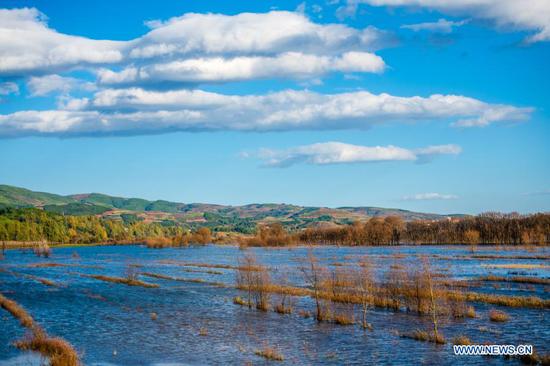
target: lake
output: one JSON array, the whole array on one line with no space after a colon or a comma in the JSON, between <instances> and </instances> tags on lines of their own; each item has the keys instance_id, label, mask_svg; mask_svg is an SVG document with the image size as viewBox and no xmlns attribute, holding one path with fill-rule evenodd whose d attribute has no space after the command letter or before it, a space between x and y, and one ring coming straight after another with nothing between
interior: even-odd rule
<instances>
[{"instance_id":1,"label":"lake","mask_svg":"<svg viewBox=\"0 0 550 366\"><path fill-rule=\"evenodd\" d=\"M285 315L270 311L265 312L233 304L233 297L244 294L235 288L236 270L231 268L208 268L200 264L236 266L243 253L238 247L213 245L183 248L153 249L136 246L88 246L54 248L51 258L39 258L29 251L11 249L0 263L0 291L23 306L50 335L64 337L77 349L86 365L136 365L291 364L362 365L366 364L513 365L521 364L519 360L500 357L454 356L451 342L441 345L399 337L400 333L431 327L430 317L372 307L367 315L372 331L362 329L359 325L342 326L299 316L299 310L313 311L314 305L310 297L297 298L294 313ZM434 271L455 280L472 280L482 275L517 276L550 279L549 248L478 247L474 254L465 246L400 246L396 247L316 247L312 250L322 263L332 267L343 266L368 255L379 278L396 261L413 267L421 265L421 257L427 256ZM448 340L463 334L477 344L532 344L540 354L550 353L550 325L548 309L511 308L482 303L470 303L475 307L477 318L440 319L440 330ZM261 263L269 267L273 278L287 278L294 286L305 286L299 268L308 248L249 248ZM25 330L6 311L0 311L0 365L38 365L41 359L17 350L11 343L25 335ZM543 284L486 281L473 286L470 291L516 296L534 296L550 300L550 286ZM189 282L140 276L141 280L161 286L155 289L100 281L83 275L126 276L130 268L136 272L148 272L195 281ZM274 347L285 357L283 362L268 361L255 353L265 347ZM487 315L490 309L501 309L510 315L510 321L502 323L490 322ZM35 277L48 279L61 286L46 286ZM62 266L36 267L40 264L55 263Z\"/></svg>"}]
</instances>

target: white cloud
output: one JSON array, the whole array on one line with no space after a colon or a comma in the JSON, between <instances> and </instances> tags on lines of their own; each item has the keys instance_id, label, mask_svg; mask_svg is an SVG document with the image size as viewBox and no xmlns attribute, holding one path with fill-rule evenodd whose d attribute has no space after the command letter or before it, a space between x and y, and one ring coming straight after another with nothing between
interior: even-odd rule
<instances>
[{"instance_id":1,"label":"white cloud","mask_svg":"<svg viewBox=\"0 0 550 366\"><path fill-rule=\"evenodd\" d=\"M0 82L0 96L3 96L13 94L19 94L19 85L13 82Z\"/></svg>"},{"instance_id":2,"label":"white cloud","mask_svg":"<svg viewBox=\"0 0 550 366\"><path fill-rule=\"evenodd\" d=\"M383 72L384 60L371 52L384 42L385 33L371 27L356 29L340 24L317 24L298 12L276 11L265 13L242 13L234 15L190 13L164 21L156 20L147 23L152 29L141 37L127 41L96 40L60 33L48 26L44 15L34 8L0 9L0 75L25 76L32 74L57 73L74 69L104 67L99 73L99 81L108 84L164 81L187 82L216 82L273 77L303 78L314 77L335 71L354 72ZM123 71L114 71L108 68L115 66Z\"/></svg>"},{"instance_id":3,"label":"white cloud","mask_svg":"<svg viewBox=\"0 0 550 366\"><path fill-rule=\"evenodd\" d=\"M416 194L402 197L402 200L409 201L435 200L451 200L458 199L459 197L455 195L451 194L429 193L418 193L420 194Z\"/></svg>"},{"instance_id":4,"label":"white cloud","mask_svg":"<svg viewBox=\"0 0 550 366\"><path fill-rule=\"evenodd\" d=\"M535 32L527 38L527 42L550 41L550 1L546 0L348 0L352 3L357 3L357 1L374 6L396 6L421 7L436 10L446 14L455 15L465 15L474 18L491 20L499 27Z\"/></svg>"},{"instance_id":5,"label":"white cloud","mask_svg":"<svg viewBox=\"0 0 550 366\"><path fill-rule=\"evenodd\" d=\"M418 151L430 151L431 156L445 154L457 154L461 151L460 147L453 145L431 146L426 148L414 150L393 146L362 146L349 144L338 142L326 142L296 147L284 150L277 150L263 149L259 152L258 157L263 160L266 166L275 167L286 167L300 163L304 163L318 165L339 164L360 163L384 162L395 161L416 161L423 153Z\"/></svg>"},{"instance_id":6,"label":"white cloud","mask_svg":"<svg viewBox=\"0 0 550 366\"><path fill-rule=\"evenodd\" d=\"M290 77L299 79L315 77L332 71L351 72L367 72L378 73L384 70L385 64L382 58L372 53L362 52L347 52L339 56L328 56L305 54L297 52L288 52L271 57L261 56L244 56L229 58L222 57L204 58L195 58L173 61L165 63L155 63L140 67L130 66L118 72L114 72L108 69L103 69L98 72L98 80L101 84L112 85L121 84L126 85L156 82L173 81L188 83L215 82L223 82L252 79Z\"/></svg>"},{"instance_id":7,"label":"white cloud","mask_svg":"<svg viewBox=\"0 0 550 366\"><path fill-rule=\"evenodd\" d=\"M340 24L315 24L302 14L285 11L272 11L267 13L242 13L234 15L190 13L164 21L155 21L151 31L136 41L129 55L135 58L143 58L183 54L203 54L207 55L232 53L269 55L275 53L298 52L322 54L358 50L371 50L375 47L381 32L371 27L360 30Z\"/></svg>"},{"instance_id":8,"label":"white cloud","mask_svg":"<svg viewBox=\"0 0 550 366\"><path fill-rule=\"evenodd\" d=\"M53 72L57 70L69 69L76 66L117 62L122 60L121 46L123 42L93 40L86 38L59 33L47 26L44 15L34 8L24 8L22 9L0 9L0 75L24 75L37 72Z\"/></svg>"},{"instance_id":9,"label":"white cloud","mask_svg":"<svg viewBox=\"0 0 550 366\"><path fill-rule=\"evenodd\" d=\"M81 89L89 91L92 91L96 89L95 84L90 82L86 82L72 77L64 77L57 75L45 75L47 76L35 77L30 77L27 83L28 90L31 96L43 96L55 92L60 92L64 94L68 93L74 89Z\"/></svg>"},{"instance_id":10,"label":"white cloud","mask_svg":"<svg viewBox=\"0 0 550 366\"><path fill-rule=\"evenodd\" d=\"M402 25L401 28L405 29L409 29L416 32L421 31L429 31L441 33L451 33L454 27L458 27L466 24L467 20L457 21L450 21L442 18L435 22L428 22L413 24Z\"/></svg>"},{"instance_id":11,"label":"white cloud","mask_svg":"<svg viewBox=\"0 0 550 366\"><path fill-rule=\"evenodd\" d=\"M465 127L469 127L507 121L520 121L528 118L533 109L486 103L469 97L450 95L440 95L404 97L381 94L376 95L365 91L335 94L321 94L308 91L289 90L263 95L229 95L190 89L163 91L154 91L137 88L100 90L90 99L65 99L60 111L25 111L0 116L0 136L5 135L102 133L154 133L178 130L231 130L254 131L349 129L366 129L375 124L437 120L457 120L456 124ZM421 150L416 153L427 157L439 151ZM71 123L59 122L57 118L64 122L70 119Z\"/></svg>"}]
</instances>

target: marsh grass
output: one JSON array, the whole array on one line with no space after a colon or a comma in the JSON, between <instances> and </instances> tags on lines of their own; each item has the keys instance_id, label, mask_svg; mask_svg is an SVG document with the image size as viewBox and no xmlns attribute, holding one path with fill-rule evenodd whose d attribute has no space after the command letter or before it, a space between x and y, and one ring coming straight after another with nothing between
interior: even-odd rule
<instances>
[{"instance_id":1,"label":"marsh grass","mask_svg":"<svg viewBox=\"0 0 550 366\"><path fill-rule=\"evenodd\" d=\"M14 317L19 320L21 325L30 330L31 333L23 339L15 342L15 346L20 349L38 352L49 359L50 366L76 366L80 364L79 358L77 353L74 349L68 342L61 338L55 337L49 337L46 333L34 320L26 311L26 310L14 301L7 298L0 294L0 306L9 312Z\"/></svg>"},{"instance_id":2,"label":"marsh grass","mask_svg":"<svg viewBox=\"0 0 550 366\"><path fill-rule=\"evenodd\" d=\"M148 283L140 280L128 278L119 277L115 277L102 275L82 275L82 276L106 282L116 283L120 284L124 284L130 286L139 286L147 288L156 288L161 287L157 284Z\"/></svg>"},{"instance_id":3,"label":"marsh grass","mask_svg":"<svg viewBox=\"0 0 550 366\"><path fill-rule=\"evenodd\" d=\"M275 348L267 346L262 347L264 348L255 351L255 354L259 356L263 357L269 360L280 361L284 361L284 356L275 349Z\"/></svg>"},{"instance_id":4,"label":"marsh grass","mask_svg":"<svg viewBox=\"0 0 550 366\"><path fill-rule=\"evenodd\" d=\"M453 339L453 344L456 345L471 345L472 343L472 342L467 336L463 335L459 335Z\"/></svg>"},{"instance_id":5,"label":"marsh grass","mask_svg":"<svg viewBox=\"0 0 550 366\"><path fill-rule=\"evenodd\" d=\"M515 263L517 264L498 264L482 265L482 267L496 268L511 269L545 269L550 268L550 265L542 264L521 264Z\"/></svg>"},{"instance_id":6,"label":"marsh grass","mask_svg":"<svg viewBox=\"0 0 550 366\"><path fill-rule=\"evenodd\" d=\"M521 283L535 284L550 285L550 279L546 278L542 278L523 276L518 276L508 277L492 275L483 276L475 279L475 280L480 281L508 282Z\"/></svg>"},{"instance_id":7,"label":"marsh grass","mask_svg":"<svg viewBox=\"0 0 550 366\"><path fill-rule=\"evenodd\" d=\"M77 353L74 349L68 342L61 338L55 337L49 337L44 334L38 336L34 336L15 342L16 347L22 350L28 350L40 353L44 356L48 357L51 366L75 366L80 364L79 358Z\"/></svg>"},{"instance_id":8,"label":"marsh grass","mask_svg":"<svg viewBox=\"0 0 550 366\"><path fill-rule=\"evenodd\" d=\"M425 331L418 329L417 329L412 332L403 334L401 334L402 339L403 338L413 339L415 340L427 342L431 342L437 344L444 344L447 342L441 334L437 334L437 336L432 335L429 333Z\"/></svg>"},{"instance_id":9,"label":"marsh grass","mask_svg":"<svg viewBox=\"0 0 550 366\"><path fill-rule=\"evenodd\" d=\"M505 322L509 320L510 318L508 314L502 311L494 309L493 309L489 311L489 319L494 322Z\"/></svg>"},{"instance_id":10,"label":"marsh grass","mask_svg":"<svg viewBox=\"0 0 550 366\"><path fill-rule=\"evenodd\" d=\"M342 313L340 314L334 315L333 318L334 323L340 325L352 325L356 323L352 315L348 314Z\"/></svg>"},{"instance_id":11,"label":"marsh grass","mask_svg":"<svg viewBox=\"0 0 550 366\"><path fill-rule=\"evenodd\" d=\"M21 325L28 329L32 330L38 327L35 323L32 317L27 313L25 309L16 302L3 296L4 295L0 294L0 306L11 314L14 318L18 319Z\"/></svg>"},{"instance_id":12,"label":"marsh grass","mask_svg":"<svg viewBox=\"0 0 550 366\"><path fill-rule=\"evenodd\" d=\"M243 306L247 306L249 305L248 302L239 296L237 296L233 298L233 303L239 305Z\"/></svg>"},{"instance_id":13,"label":"marsh grass","mask_svg":"<svg viewBox=\"0 0 550 366\"><path fill-rule=\"evenodd\" d=\"M219 287L226 287L226 285L222 283L218 282L212 282L208 281L198 278L186 278L176 277L148 272L141 272L140 275L153 278L167 280L192 283L197 283L206 284Z\"/></svg>"}]
</instances>

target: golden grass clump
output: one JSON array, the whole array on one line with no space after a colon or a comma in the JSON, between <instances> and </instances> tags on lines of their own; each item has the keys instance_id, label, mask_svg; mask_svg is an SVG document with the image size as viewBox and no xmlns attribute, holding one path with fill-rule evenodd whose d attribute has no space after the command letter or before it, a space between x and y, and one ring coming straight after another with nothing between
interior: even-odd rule
<instances>
[{"instance_id":1,"label":"golden grass clump","mask_svg":"<svg viewBox=\"0 0 550 366\"><path fill-rule=\"evenodd\" d=\"M265 358L269 360L282 361L284 361L284 356L281 354L275 349L271 347L265 346L264 348L260 350L256 350L255 353L257 355Z\"/></svg>"},{"instance_id":2,"label":"golden grass clump","mask_svg":"<svg viewBox=\"0 0 550 366\"><path fill-rule=\"evenodd\" d=\"M19 320L22 325L32 332L29 336L22 340L15 342L15 346L20 349L38 352L49 359L50 366L76 366L80 365L78 354L70 344L62 338L54 337L49 337L46 333L21 306L14 301L7 298L0 294L0 306L12 314L12 316Z\"/></svg>"},{"instance_id":3,"label":"golden grass clump","mask_svg":"<svg viewBox=\"0 0 550 366\"><path fill-rule=\"evenodd\" d=\"M144 282L139 280L119 277L115 277L100 275L83 275L86 277L92 278L103 281L108 282L124 284L130 286L139 286L147 288L156 288L161 287L157 284L153 284Z\"/></svg>"},{"instance_id":4,"label":"golden grass clump","mask_svg":"<svg viewBox=\"0 0 550 366\"><path fill-rule=\"evenodd\" d=\"M494 322L505 322L509 320L510 318L508 314L502 311L494 309L491 309L489 313L489 319Z\"/></svg>"},{"instance_id":5,"label":"golden grass clump","mask_svg":"<svg viewBox=\"0 0 550 366\"><path fill-rule=\"evenodd\" d=\"M15 343L16 347L22 350L26 350L38 352L44 356L48 357L51 366L75 366L80 364L79 358L77 353L74 349L68 342L61 338L55 337L49 337L44 334L36 335L30 338L19 341Z\"/></svg>"},{"instance_id":6,"label":"golden grass clump","mask_svg":"<svg viewBox=\"0 0 550 366\"><path fill-rule=\"evenodd\" d=\"M284 304L278 304L274 307L274 311L281 314L288 314L292 313L292 307L283 305Z\"/></svg>"},{"instance_id":7,"label":"golden grass clump","mask_svg":"<svg viewBox=\"0 0 550 366\"><path fill-rule=\"evenodd\" d=\"M27 328L32 330L36 328L37 330L37 326L34 321L32 317L28 314L24 308L14 301L7 298L0 294L0 306L7 311L12 314L12 316L19 320L21 325Z\"/></svg>"},{"instance_id":8,"label":"golden grass clump","mask_svg":"<svg viewBox=\"0 0 550 366\"><path fill-rule=\"evenodd\" d=\"M472 344L471 340L467 337L463 335L462 335L455 337L453 340L453 344L456 345L470 345Z\"/></svg>"},{"instance_id":9,"label":"golden grass clump","mask_svg":"<svg viewBox=\"0 0 550 366\"><path fill-rule=\"evenodd\" d=\"M400 335L404 338L406 338L427 342L432 342L438 344L445 344L446 342L444 338L441 334L437 334L437 336L435 337L427 332L419 329L417 329L412 332Z\"/></svg>"},{"instance_id":10,"label":"golden grass clump","mask_svg":"<svg viewBox=\"0 0 550 366\"><path fill-rule=\"evenodd\" d=\"M352 316L351 316L347 314L336 314L338 315L334 315L333 318L334 323L338 324L339 325L351 325L355 324L355 321Z\"/></svg>"},{"instance_id":11,"label":"golden grass clump","mask_svg":"<svg viewBox=\"0 0 550 366\"><path fill-rule=\"evenodd\" d=\"M233 298L233 303L239 305L243 306L247 306L248 305L247 301L240 297L241 296L237 296Z\"/></svg>"},{"instance_id":12,"label":"golden grass clump","mask_svg":"<svg viewBox=\"0 0 550 366\"><path fill-rule=\"evenodd\" d=\"M306 318L306 319L311 317L311 313L309 311L305 310L300 310L299 313L300 316L304 318Z\"/></svg>"},{"instance_id":13,"label":"golden grass clump","mask_svg":"<svg viewBox=\"0 0 550 366\"><path fill-rule=\"evenodd\" d=\"M199 335L202 336L208 336L208 329L203 327L201 327L199 331Z\"/></svg>"},{"instance_id":14,"label":"golden grass clump","mask_svg":"<svg viewBox=\"0 0 550 366\"><path fill-rule=\"evenodd\" d=\"M469 318L475 318L476 316L475 308L472 306L468 306L466 312L466 316Z\"/></svg>"},{"instance_id":15,"label":"golden grass clump","mask_svg":"<svg viewBox=\"0 0 550 366\"><path fill-rule=\"evenodd\" d=\"M525 276L517 276L509 277L492 275L488 275L477 278L478 281L484 281L507 282L522 283L537 284L550 285L550 279L546 278L542 278Z\"/></svg>"}]
</instances>

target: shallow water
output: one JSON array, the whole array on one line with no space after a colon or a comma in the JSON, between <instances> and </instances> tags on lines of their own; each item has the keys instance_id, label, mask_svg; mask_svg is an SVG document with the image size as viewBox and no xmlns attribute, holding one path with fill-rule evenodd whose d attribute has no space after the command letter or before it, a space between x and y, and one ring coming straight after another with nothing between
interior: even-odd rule
<instances>
[{"instance_id":1,"label":"shallow water","mask_svg":"<svg viewBox=\"0 0 550 366\"><path fill-rule=\"evenodd\" d=\"M243 252L233 246L211 246L176 249L150 249L140 246L67 247L54 249L51 259L39 259L29 251L9 250L0 266L0 291L25 307L34 318L52 335L63 337L76 347L86 365L185 365L269 363L254 353L265 346L276 347L285 358L280 364L313 364L348 365L379 364L406 365L416 364L459 365L514 365L520 362L499 357L453 356L451 344L440 346L399 337L396 332L412 331L417 328L429 329L429 319L411 314L375 309L369 311L368 318L374 330L365 332L358 326L340 326L302 318L297 311L289 315L257 311L235 305L231 301L240 291L207 283L194 283L142 277L143 281L160 284L160 288L135 287L99 281L79 274L98 274L124 277L129 265L140 265L139 271L234 285L236 272L232 269L185 267L180 262L236 265ZM398 258L413 265L420 265L422 256L427 255L434 270L456 279L469 279L490 273L501 276L519 275L549 278L548 259L475 259L468 248L457 246L403 246L399 247L316 247L313 253L328 266L355 262L365 255L371 257L380 276ZM441 320L441 331L449 341L459 333L468 336L474 343L507 344L533 344L539 353L550 353L550 326L548 310L507 308L484 304L474 304L478 318L462 320ZM307 252L306 248L264 249L252 249L259 261L270 267L275 278L285 275L294 285L304 285L298 268ZM24 335L24 329L4 310L0 315L0 366L39 364L41 359L18 350L10 344ZM550 297L548 286L501 283L496 287L489 281L471 290L510 295ZM480 247L474 255L549 256L548 248L537 248L533 253L526 250ZM491 323L486 314L492 308L500 308L510 314L511 320L505 323ZM21 274L38 276L60 283L61 287L47 286ZM298 298L297 309L314 310L309 298ZM53 262L72 266L37 268L28 265ZM502 268L511 264L543 265L538 268ZM207 329L208 336L199 335L201 328ZM185 269L199 270L204 272L189 272ZM208 270L222 273L203 273Z\"/></svg>"}]
</instances>

